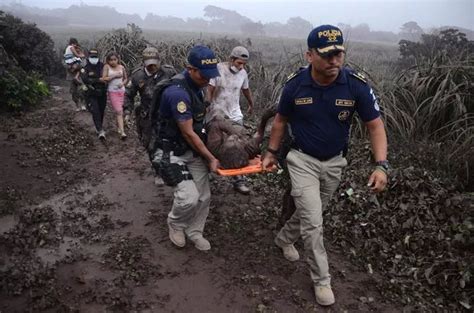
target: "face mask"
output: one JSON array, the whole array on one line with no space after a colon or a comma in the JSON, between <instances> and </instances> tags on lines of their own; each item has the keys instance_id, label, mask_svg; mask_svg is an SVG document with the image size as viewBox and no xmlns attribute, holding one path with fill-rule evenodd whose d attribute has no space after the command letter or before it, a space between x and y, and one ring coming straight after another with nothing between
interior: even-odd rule
<instances>
[{"instance_id":1,"label":"face mask","mask_svg":"<svg viewBox=\"0 0 474 313\"><path fill-rule=\"evenodd\" d=\"M240 69L233 65L230 67L230 71L234 74L238 73L240 70Z\"/></svg>"},{"instance_id":2,"label":"face mask","mask_svg":"<svg viewBox=\"0 0 474 313\"><path fill-rule=\"evenodd\" d=\"M95 58L91 57L89 58L88 59L89 63L93 65L96 65L98 63L99 59L94 57Z\"/></svg>"}]
</instances>

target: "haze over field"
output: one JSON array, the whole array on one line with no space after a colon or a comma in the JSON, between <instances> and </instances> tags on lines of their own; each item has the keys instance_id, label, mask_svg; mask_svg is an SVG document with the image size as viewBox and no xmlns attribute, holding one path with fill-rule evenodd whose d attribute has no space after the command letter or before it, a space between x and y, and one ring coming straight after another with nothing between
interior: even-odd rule
<instances>
[{"instance_id":1,"label":"haze over field","mask_svg":"<svg viewBox=\"0 0 474 313\"><path fill-rule=\"evenodd\" d=\"M204 14L204 8L209 5L213 5L223 9L235 11L249 18L254 22L268 23L273 22L285 23L289 18L298 16L315 25L323 23L341 23L355 25L364 23L369 25L372 30L398 32L403 24L409 21L415 21L424 29L435 28L443 26L455 26L474 30L474 0L395 0L384 1L376 0L344 0L332 2L318 0L308 1L296 0L292 1L282 0L211 0L207 1L199 0L165 1L147 0L138 0L134 1L122 0L115 1L107 0L103 1L89 0L85 1L69 0L24 0L18 1L0 0L0 5L9 5L14 3L43 8L67 8L72 5L78 5L109 6L115 8L118 12L130 14L137 14L144 19L148 13L161 16L173 16L181 18L202 18Z\"/></svg>"}]
</instances>

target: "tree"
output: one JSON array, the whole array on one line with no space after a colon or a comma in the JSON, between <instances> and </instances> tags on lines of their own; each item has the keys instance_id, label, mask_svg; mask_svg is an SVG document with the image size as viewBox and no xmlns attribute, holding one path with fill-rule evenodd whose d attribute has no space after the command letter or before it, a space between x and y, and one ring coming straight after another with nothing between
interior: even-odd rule
<instances>
[{"instance_id":1,"label":"tree","mask_svg":"<svg viewBox=\"0 0 474 313\"><path fill-rule=\"evenodd\" d=\"M400 38L412 41L416 41L420 40L421 36L424 32L422 28L414 21L409 21L411 22L407 22L402 25L401 30L399 34Z\"/></svg>"},{"instance_id":2,"label":"tree","mask_svg":"<svg viewBox=\"0 0 474 313\"><path fill-rule=\"evenodd\" d=\"M240 26L242 27L240 28L243 34L250 35L254 35L261 36L265 35L264 26L261 22L256 22L258 23L253 22L249 23L246 23Z\"/></svg>"},{"instance_id":3,"label":"tree","mask_svg":"<svg viewBox=\"0 0 474 313\"><path fill-rule=\"evenodd\" d=\"M307 36L307 35L311 30L313 28L312 24L308 21L300 17L291 17L287 22L288 31L290 35L291 36L300 37Z\"/></svg>"}]
</instances>

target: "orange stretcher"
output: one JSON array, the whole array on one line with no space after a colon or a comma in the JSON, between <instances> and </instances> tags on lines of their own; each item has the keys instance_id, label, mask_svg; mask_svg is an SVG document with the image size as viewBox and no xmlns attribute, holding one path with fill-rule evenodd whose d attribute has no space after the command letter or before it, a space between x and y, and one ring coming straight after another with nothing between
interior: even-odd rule
<instances>
[{"instance_id":1,"label":"orange stretcher","mask_svg":"<svg viewBox=\"0 0 474 313\"><path fill-rule=\"evenodd\" d=\"M259 155L253 159L249 160L249 165L246 166L242 168L232 169L217 169L217 173L222 176L234 176L241 175L258 173L263 172L268 172L273 171L277 168L274 164L273 166L266 169L262 169L262 163Z\"/></svg>"}]
</instances>

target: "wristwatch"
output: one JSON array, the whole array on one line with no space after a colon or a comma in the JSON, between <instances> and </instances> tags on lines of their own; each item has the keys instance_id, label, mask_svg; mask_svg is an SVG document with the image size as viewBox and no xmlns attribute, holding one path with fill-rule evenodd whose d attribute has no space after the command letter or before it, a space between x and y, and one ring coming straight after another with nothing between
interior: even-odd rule
<instances>
[{"instance_id":1,"label":"wristwatch","mask_svg":"<svg viewBox=\"0 0 474 313\"><path fill-rule=\"evenodd\" d=\"M381 161L377 161L376 164L376 168L378 168L385 172L387 174L389 170L390 166L389 167L389 162L387 160L383 160Z\"/></svg>"},{"instance_id":2,"label":"wristwatch","mask_svg":"<svg viewBox=\"0 0 474 313\"><path fill-rule=\"evenodd\" d=\"M273 155L277 155L278 154L278 150L273 149L269 147L267 147L267 151L273 154Z\"/></svg>"}]
</instances>

